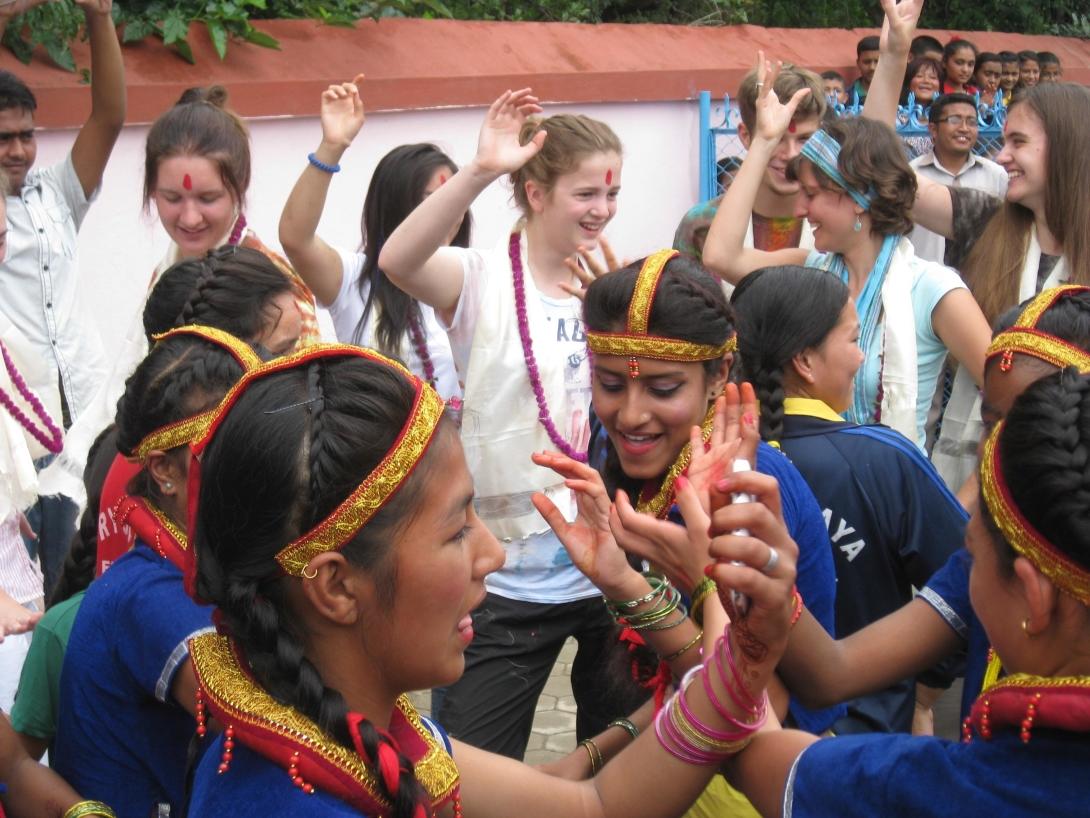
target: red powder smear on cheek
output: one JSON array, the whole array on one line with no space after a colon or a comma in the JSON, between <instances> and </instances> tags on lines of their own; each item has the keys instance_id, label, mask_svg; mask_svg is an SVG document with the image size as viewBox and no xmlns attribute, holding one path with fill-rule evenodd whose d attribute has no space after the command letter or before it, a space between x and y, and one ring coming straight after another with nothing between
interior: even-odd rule
<instances>
[{"instance_id":1,"label":"red powder smear on cheek","mask_svg":"<svg viewBox=\"0 0 1090 818\"><path fill-rule=\"evenodd\" d=\"M190 174L185 174L183 178L183 186L185 190L192 190L192 182Z\"/></svg>"},{"instance_id":2,"label":"red powder smear on cheek","mask_svg":"<svg viewBox=\"0 0 1090 818\"><path fill-rule=\"evenodd\" d=\"M613 177L613 173L612 169L607 169L605 176L605 184L609 186L612 182Z\"/></svg>"}]
</instances>

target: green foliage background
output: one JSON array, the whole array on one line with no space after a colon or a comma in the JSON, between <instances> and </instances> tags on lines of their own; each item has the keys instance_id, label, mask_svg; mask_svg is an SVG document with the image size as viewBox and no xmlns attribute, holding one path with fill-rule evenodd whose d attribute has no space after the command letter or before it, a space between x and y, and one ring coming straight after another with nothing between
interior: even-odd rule
<instances>
[{"instance_id":1,"label":"green foliage background","mask_svg":"<svg viewBox=\"0 0 1090 818\"><path fill-rule=\"evenodd\" d=\"M751 24L807 28L875 26L882 15L875 0L626 0L114 0L114 15L126 43L154 37L189 61L194 59L186 39L191 23L204 24L221 60L226 54L231 41L244 41L264 47L278 48L277 40L251 26L252 19L314 19L330 25L351 26L359 19L395 16L497 20L628 23L648 22L696 25ZM1090 38L1090 0L929 0L920 25L925 28L1014 31L1030 34L1050 33ZM10 23L1 41L26 63L35 47L41 45L58 65L76 71L69 45L81 32L83 14L71 0L57 0L33 9Z\"/></svg>"}]
</instances>

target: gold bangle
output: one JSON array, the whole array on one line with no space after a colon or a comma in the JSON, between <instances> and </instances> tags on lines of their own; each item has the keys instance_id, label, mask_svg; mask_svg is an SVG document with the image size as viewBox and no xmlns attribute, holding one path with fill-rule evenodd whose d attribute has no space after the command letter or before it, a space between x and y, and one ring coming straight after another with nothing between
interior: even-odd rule
<instances>
[{"instance_id":1,"label":"gold bangle","mask_svg":"<svg viewBox=\"0 0 1090 818\"><path fill-rule=\"evenodd\" d=\"M661 658L668 663L678 658L694 646L700 642L703 636L703 631L699 630L695 636L681 648L666 656Z\"/></svg>"},{"instance_id":2,"label":"gold bangle","mask_svg":"<svg viewBox=\"0 0 1090 818\"><path fill-rule=\"evenodd\" d=\"M709 596L718 589L713 579L705 576L696 586L693 590L692 601L690 608L690 615L697 624L702 627L703 623L703 606Z\"/></svg>"},{"instance_id":3,"label":"gold bangle","mask_svg":"<svg viewBox=\"0 0 1090 818\"><path fill-rule=\"evenodd\" d=\"M75 804L71 807L63 814L63 818L81 818L93 815L105 818L116 818L114 811L107 805L103 802L92 800L83 800Z\"/></svg>"},{"instance_id":4,"label":"gold bangle","mask_svg":"<svg viewBox=\"0 0 1090 818\"><path fill-rule=\"evenodd\" d=\"M590 760L592 775L596 775L604 765L604 758L600 750L593 739L588 738L579 742L579 746L583 746L587 750Z\"/></svg>"}]
</instances>

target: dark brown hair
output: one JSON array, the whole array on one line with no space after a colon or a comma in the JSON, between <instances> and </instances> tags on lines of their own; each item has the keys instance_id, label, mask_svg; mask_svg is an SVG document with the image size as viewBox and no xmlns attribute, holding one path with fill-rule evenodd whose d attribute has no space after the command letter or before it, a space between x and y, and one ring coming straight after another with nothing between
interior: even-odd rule
<instances>
[{"instance_id":1,"label":"dark brown hair","mask_svg":"<svg viewBox=\"0 0 1090 818\"><path fill-rule=\"evenodd\" d=\"M149 131L146 143L143 201L146 210L157 188L159 163L165 159L181 156L205 157L217 166L222 181L239 207L243 207L251 176L250 146L248 129L238 116L226 108L227 90L221 86L215 85L207 88L191 88L184 92L176 104L156 120Z\"/></svg>"},{"instance_id":2,"label":"dark brown hair","mask_svg":"<svg viewBox=\"0 0 1090 818\"><path fill-rule=\"evenodd\" d=\"M912 229L911 210L914 204L917 190L916 176L905 158L901 142L889 125L860 117L839 119L824 124L823 129L842 146L838 161L838 170L850 187L871 197L869 212L872 233L883 235L907 235ZM821 186L829 190L842 191L841 187L814 165L815 174ZM788 167L788 178L797 181L799 168L806 157L799 155Z\"/></svg>"}]
</instances>

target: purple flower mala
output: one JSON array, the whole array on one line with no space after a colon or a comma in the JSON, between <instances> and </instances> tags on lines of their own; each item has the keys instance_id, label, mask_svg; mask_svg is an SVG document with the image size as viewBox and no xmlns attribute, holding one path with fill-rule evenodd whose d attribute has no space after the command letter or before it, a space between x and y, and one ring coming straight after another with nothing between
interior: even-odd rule
<instances>
[{"instance_id":1,"label":"purple flower mala","mask_svg":"<svg viewBox=\"0 0 1090 818\"><path fill-rule=\"evenodd\" d=\"M587 462L587 453L577 451L567 443L557 429L551 417L533 351L527 316L524 277L520 248L520 232L516 231L511 234L509 244L509 256L513 274L514 293L520 339L529 378L538 407L538 417L555 447L565 455L579 462Z\"/></svg>"},{"instance_id":2,"label":"purple flower mala","mask_svg":"<svg viewBox=\"0 0 1090 818\"><path fill-rule=\"evenodd\" d=\"M435 368L428 349L424 332L418 316L412 316L409 320L408 327L410 338L413 344L415 353L421 362L425 381L435 388L436 384Z\"/></svg>"},{"instance_id":3,"label":"purple flower mala","mask_svg":"<svg viewBox=\"0 0 1090 818\"><path fill-rule=\"evenodd\" d=\"M0 388L0 402L15 419L44 447L50 452L55 454L61 451L63 445L61 431L47 413L38 397L30 390L21 374L15 366L5 345L0 341L0 348L6 369L19 394L29 403L34 413L44 423L49 436L30 418L22 410L4 390Z\"/></svg>"},{"instance_id":4,"label":"purple flower mala","mask_svg":"<svg viewBox=\"0 0 1090 818\"><path fill-rule=\"evenodd\" d=\"M227 240L226 244L231 245L238 245L241 239L243 232L248 224L244 214L240 213Z\"/></svg>"}]
</instances>

